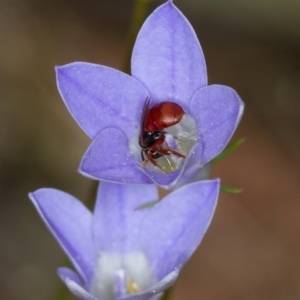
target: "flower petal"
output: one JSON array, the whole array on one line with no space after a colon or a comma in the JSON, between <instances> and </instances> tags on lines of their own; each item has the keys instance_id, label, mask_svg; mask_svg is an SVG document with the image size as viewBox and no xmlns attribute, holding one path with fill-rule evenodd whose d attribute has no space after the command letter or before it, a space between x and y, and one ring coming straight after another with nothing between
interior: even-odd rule
<instances>
[{"instance_id":1,"label":"flower petal","mask_svg":"<svg viewBox=\"0 0 300 300\"><path fill-rule=\"evenodd\" d=\"M197 123L198 137L203 146L203 154L201 164L205 164L221 152L224 148L232 136L239 122L243 112L244 105L242 101L235 91L228 87L220 85L211 85L197 91L193 97L190 107L190 111Z\"/></svg>"},{"instance_id":2,"label":"flower petal","mask_svg":"<svg viewBox=\"0 0 300 300\"><path fill-rule=\"evenodd\" d=\"M171 173L157 173L146 169L144 170L143 170L152 181L156 184L165 189L169 189L173 187L176 181L180 174L181 170L177 170Z\"/></svg>"},{"instance_id":3,"label":"flower petal","mask_svg":"<svg viewBox=\"0 0 300 300\"><path fill-rule=\"evenodd\" d=\"M58 274L62 280L68 288L73 295L75 295L78 299L85 300L100 300L102 299L96 298L86 291L81 284L79 279L76 273L75 273L71 270L67 268L60 268L57 270Z\"/></svg>"},{"instance_id":4,"label":"flower petal","mask_svg":"<svg viewBox=\"0 0 300 300\"><path fill-rule=\"evenodd\" d=\"M140 245L139 241L140 229L141 224L145 217L147 210L137 210L135 209L144 204L158 199L158 195L156 187L153 185L130 185L116 184L101 182L98 192L93 221L93 226L95 241L98 251L106 251L112 253L130 253L140 251Z\"/></svg>"},{"instance_id":5,"label":"flower petal","mask_svg":"<svg viewBox=\"0 0 300 300\"><path fill-rule=\"evenodd\" d=\"M88 177L101 180L120 183L138 184L149 183L153 183L143 172L140 168L137 160L129 149L127 137L120 130L113 128L109 128L102 131L93 141L82 160L79 168L79 172Z\"/></svg>"},{"instance_id":6,"label":"flower petal","mask_svg":"<svg viewBox=\"0 0 300 300\"><path fill-rule=\"evenodd\" d=\"M177 268L181 268L182 266L192 254L202 239L211 221L216 206L219 190L219 180L204 181L197 182L181 187L165 197L161 202L153 207L145 219L141 233L141 237L143 248L149 259L159 280Z\"/></svg>"},{"instance_id":7,"label":"flower petal","mask_svg":"<svg viewBox=\"0 0 300 300\"><path fill-rule=\"evenodd\" d=\"M124 297L118 298L118 300L157 300L161 298L163 292L165 291L174 284L179 274L179 269L176 269L170 273L166 276L160 281L156 284L147 290L141 293L133 295L126 296Z\"/></svg>"},{"instance_id":8,"label":"flower petal","mask_svg":"<svg viewBox=\"0 0 300 300\"><path fill-rule=\"evenodd\" d=\"M132 61L132 75L143 83L149 90L155 102L161 101L172 100L184 104L188 106L194 92L207 84L207 79L206 66L202 50L193 28L185 17L175 6L171 1L168 1L153 12L145 22L142 27L139 33L133 50Z\"/></svg>"},{"instance_id":9,"label":"flower petal","mask_svg":"<svg viewBox=\"0 0 300 300\"><path fill-rule=\"evenodd\" d=\"M64 277L65 279L66 277L73 281L79 285L83 287L83 284L80 278L77 273L76 273L72 270L66 267L61 267L57 269L57 272L60 278L64 281Z\"/></svg>"},{"instance_id":10,"label":"flower petal","mask_svg":"<svg viewBox=\"0 0 300 300\"><path fill-rule=\"evenodd\" d=\"M57 80L58 88L62 98L71 114L82 128L91 138L95 138L99 132L108 127L115 127L121 129L124 133L130 137L135 133L139 120L144 101L149 95L145 87L138 81L132 77L115 69L95 64L78 62L56 68Z\"/></svg>"},{"instance_id":11,"label":"flower petal","mask_svg":"<svg viewBox=\"0 0 300 300\"><path fill-rule=\"evenodd\" d=\"M93 273L93 268L96 261L96 252L92 236L92 214L82 203L72 196L68 194L58 190L47 188L43 188L29 194L29 196L39 213L45 223L57 240L70 259L73 264L86 283L89 283Z\"/></svg>"},{"instance_id":12,"label":"flower petal","mask_svg":"<svg viewBox=\"0 0 300 300\"><path fill-rule=\"evenodd\" d=\"M212 167L210 163L203 165L201 164L202 150L203 152L202 145L199 141L191 150L191 151L185 162L185 163L178 178L178 180L174 181L174 182L171 187L173 189L177 189L182 186L188 183L196 182L197 181L208 180L210 177L211 169Z\"/></svg>"}]
</instances>

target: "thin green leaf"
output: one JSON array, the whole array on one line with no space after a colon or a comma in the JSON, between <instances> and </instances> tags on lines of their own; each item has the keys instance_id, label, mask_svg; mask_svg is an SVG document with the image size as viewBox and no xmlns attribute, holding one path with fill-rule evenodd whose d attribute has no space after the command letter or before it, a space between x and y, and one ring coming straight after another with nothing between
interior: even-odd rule
<instances>
[{"instance_id":1,"label":"thin green leaf","mask_svg":"<svg viewBox=\"0 0 300 300\"><path fill-rule=\"evenodd\" d=\"M224 192L237 194L242 192L244 190L241 188L230 187L222 186L221 184L220 191Z\"/></svg>"},{"instance_id":2,"label":"thin green leaf","mask_svg":"<svg viewBox=\"0 0 300 300\"><path fill-rule=\"evenodd\" d=\"M159 198L158 200L155 200L142 205L134 209L136 210L140 210L150 208L154 206L158 203L160 202Z\"/></svg>"},{"instance_id":3,"label":"thin green leaf","mask_svg":"<svg viewBox=\"0 0 300 300\"><path fill-rule=\"evenodd\" d=\"M246 138L241 138L236 141L232 143L223 150L219 155L214 158L211 162L213 165L225 158L228 155L235 150L244 143L245 139Z\"/></svg>"}]
</instances>

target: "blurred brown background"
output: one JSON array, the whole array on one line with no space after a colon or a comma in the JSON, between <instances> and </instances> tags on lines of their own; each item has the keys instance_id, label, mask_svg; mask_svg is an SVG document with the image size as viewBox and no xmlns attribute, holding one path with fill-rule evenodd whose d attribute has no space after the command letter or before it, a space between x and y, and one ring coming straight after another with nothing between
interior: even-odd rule
<instances>
[{"instance_id":1,"label":"blurred brown background","mask_svg":"<svg viewBox=\"0 0 300 300\"><path fill-rule=\"evenodd\" d=\"M223 184L245 188L241 195L222 194L214 220L201 246L185 268L175 288L173 300L270 299L300 299L300 191L299 187L300 171L300 141L299 137L300 121L300 2L295 0L212 0L208 1L186 0L174 0L176 4L192 23L200 40L206 57L210 83L221 83L234 87L246 103L246 112L235 137L247 137L246 143L232 155L218 165L213 172L214 177L222 176ZM91 182L76 173L80 159L90 141L70 117L57 92L53 66L75 61L87 61L122 68L126 40L133 2L129 0L54 0L50 1L28 0L0 0L0 206L0 291L1 299L10 300L33 299L50 300L58 283L56 268L65 262L64 255L41 221L27 197L27 193L41 187L50 186L65 190L81 199L86 199ZM152 9L163 2L154 1Z\"/></svg>"}]
</instances>

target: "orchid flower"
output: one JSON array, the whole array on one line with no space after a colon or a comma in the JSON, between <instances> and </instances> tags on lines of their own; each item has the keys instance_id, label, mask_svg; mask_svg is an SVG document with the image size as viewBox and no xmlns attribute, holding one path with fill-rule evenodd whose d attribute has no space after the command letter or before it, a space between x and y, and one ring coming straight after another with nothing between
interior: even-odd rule
<instances>
[{"instance_id":1,"label":"orchid flower","mask_svg":"<svg viewBox=\"0 0 300 300\"><path fill-rule=\"evenodd\" d=\"M205 60L200 44L190 23L171 1L167 1L153 12L144 23L137 37L133 50L131 64L132 76L106 66L89 63L77 62L56 68L58 88L62 98L68 109L80 126L93 141L81 161L79 172L91 178L111 182L134 184L145 184L154 183L165 188L173 188L191 181L193 177L200 179L207 176L204 166L222 151L232 136L239 122L243 112L243 103L235 91L229 87L221 85L208 85ZM163 167L170 166L169 170L164 172L149 163L143 169L139 141L139 133L141 129L141 118L146 99L150 99L150 108L159 102L170 101L176 103L183 108L185 115L179 123L165 130L168 135L165 143L186 154L186 158L179 158L173 155L161 155Z\"/></svg>"},{"instance_id":2,"label":"orchid flower","mask_svg":"<svg viewBox=\"0 0 300 300\"><path fill-rule=\"evenodd\" d=\"M154 185L124 185L101 182L98 192L93 215L82 203L72 196L64 192L49 188L40 189L30 194L30 198L45 223L70 259L77 272L64 267L58 269L58 274L70 291L79 299L90 300L155 300L160 298L165 290L173 284L178 276L181 269L200 243L211 221L216 205L219 189L219 180L210 180L188 184L174 191L157 204L150 208L137 210L141 205L158 198L157 190Z\"/></svg>"}]
</instances>

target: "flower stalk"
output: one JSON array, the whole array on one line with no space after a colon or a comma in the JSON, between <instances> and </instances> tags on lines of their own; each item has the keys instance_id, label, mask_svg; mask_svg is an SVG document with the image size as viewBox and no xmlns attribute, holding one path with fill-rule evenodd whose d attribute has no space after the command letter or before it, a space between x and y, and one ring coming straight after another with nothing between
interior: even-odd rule
<instances>
[{"instance_id":1,"label":"flower stalk","mask_svg":"<svg viewBox=\"0 0 300 300\"><path fill-rule=\"evenodd\" d=\"M136 0L134 3L132 18L128 36L127 38L125 54L125 58L123 68L122 68L125 73L130 74L131 72L131 55L133 47L134 46L137 35L142 25L145 20L148 13L150 3L154 0Z\"/></svg>"},{"instance_id":2,"label":"flower stalk","mask_svg":"<svg viewBox=\"0 0 300 300\"><path fill-rule=\"evenodd\" d=\"M167 290L166 290L161 300L170 300L171 298L171 297L173 290L174 286L172 286Z\"/></svg>"}]
</instances>

